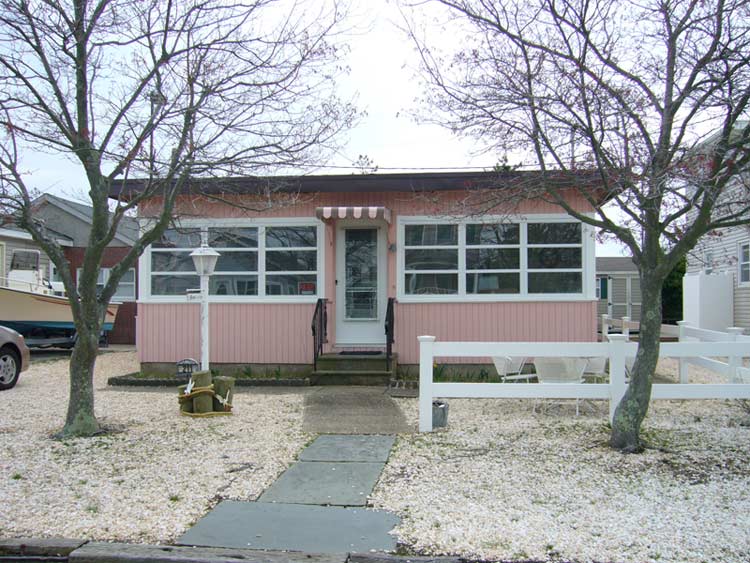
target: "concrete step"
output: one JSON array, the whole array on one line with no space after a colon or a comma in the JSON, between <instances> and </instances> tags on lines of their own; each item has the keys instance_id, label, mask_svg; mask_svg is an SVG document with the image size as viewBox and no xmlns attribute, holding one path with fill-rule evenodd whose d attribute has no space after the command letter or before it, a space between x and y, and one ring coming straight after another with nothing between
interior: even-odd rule
<instances>
[{"instance_id":1,"label":"concrete step","mask_svg":"<svg viewBox=\"0 0 750 563\"><path fill-rule=\"evenodd\" d=\"M323 370L319 369L311 373L310 380L312 385L388 385L393 373L392 371L380 370Z\"/></svg>"},{"instance_id":2,"label":"concrete step","mask_svg":"<svg viewBox=\"0 0 750 563\"><path fill-rule=\"evenodd\" d=\"M356 354L324 354L319 357L317 361L318 370L329 371L368 371L387 370L387 364L386 356L384 353L375 355ZM397 360L394 354L391 365L394 366Z\"/></svg>"}]
</instances>

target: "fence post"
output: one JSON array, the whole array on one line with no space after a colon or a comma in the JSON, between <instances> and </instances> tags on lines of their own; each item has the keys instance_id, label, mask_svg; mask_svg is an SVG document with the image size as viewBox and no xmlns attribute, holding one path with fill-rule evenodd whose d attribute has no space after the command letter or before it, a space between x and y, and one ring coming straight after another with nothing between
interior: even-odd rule
<instances>
[{"instance_id":1,"label":"fence post","mask_svg":"<svg viewBox=\"0 0 750 563\"><path fill-rule=\"evenodd\" d=\"M621 318L622 326L622 335L626 337L626 342L629 341L630 337L630 326L629 328L630 317L626 316L625 316Z\"/></svg>"},{"instance_id":2,"label":"fence post","mask_svg":"<svg viewBox=\"0 0 750 563\"><path fill-rule=\"evenodd\" d=\"M625 350L627 342L627 336L623 334L614 334L609 336L610 387L610 405L609 414L610 422L613 422L615 410L624 395L626 390L625 373Z\"/></svg>"},{"instance_id":3,"label":"fence post","mask_svg":"<svg viewBox=\"0 0 750 563\"><path fill-rule=\"evenodd\" d=\"M737 369L741 364L741 358L733 355L728 358L729 379L729 383L736 383L740 382L737 373ZM728 340L736 342L738 336L743 335L744 329L740 327L729 327L725 330L729 335Z\"/></svg>"},{"instance_id":4,"label":"fence post","mask_svg":"<svg viewBox=\"0 0 750 563\"><path fill-rule=\"evenodd\" d=\"M679 357L679 382L686 385L689 381L689 364L688 359L684 357ZM683 342L687 341L686 329L690 326L689 321L676 321L679 328L679 334L678 338L679 342Z\"/></svg>"},{"instance_id":5,"label":"fence post","mask_svg":"<svg viewBox=\"0 0 750 563\"><path fill-rule=\"evenodd\" d=\"M433 373L434 351L434 343L437 337L431 336L418 336L419 346L419 432L431 432L433 429L432 422L432 404L433 398L432 393Z\"/></svg>"},{"instance_id":6,"label":"fence post","mask_svg":"<svg viewBox=\"0 0 750 563\"><path fill-rule=\"evenodd\" d=\"M610 318L608 314L602 314L602 341L607 343L610 325Z\"/></svg>"}]
</instances>

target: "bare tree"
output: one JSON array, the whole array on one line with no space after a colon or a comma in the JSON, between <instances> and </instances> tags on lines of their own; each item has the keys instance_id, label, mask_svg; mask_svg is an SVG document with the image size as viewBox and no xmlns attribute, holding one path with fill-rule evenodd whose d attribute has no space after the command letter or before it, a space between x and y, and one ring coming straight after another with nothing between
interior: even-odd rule
<instances>
[{"instance_id":1,"label":"bare tree","mask_svg":"<svg viewBox=\"0 0 750 563\"><path fill-rule=\"evenodd\" d=\"M477 137L503 155L523 150L550 180L560 171L573 174L592 169L599 172L596 184L582 182L576 189L595 212L589 215L571 206L554 182L486 193L479 207L485 209L500 208L522 197L541 197L554 202L575 218L617 238L629 249L640 272L643 292L639 347L628 389L615 414L610 445L627 452L641 450L640 427L649 406L653 374L658 360L662 285L669 272L703 235L715 229L748 223L750 199L745 175L750 157L750 128L746 120L750 95L750 4L745 0L524 0L436 0L413 6L424 13L447 15L443 25L455 30L442 36L460 36L460 46L447 55L411 17L406 22L422 59L422 73L428 83L425 103L432 119L459 133Z\"/></svg>"},{"instance_id":2,"label":"bare tree","mask_svg":"<svg viewBox=\"0 0 750 563\"><path fill-rule=\"evenodd\" d=\"M62 435L91 435L101 431L94 415L93 374L104 311L121 278L147 246L161 235L170 222L175 198L191 178L266 171L271 167L290 166L318 158L353 117L352 107L339 101L334 94L337 47L330 41L343 16L336 3L299 0L148 0L136 2L129 0L0 0L0 121L2 125L0 152L0 200L55 263L69 297L78 337L70 362L70 400ZM77 286L60 246L32 213L32 190L26 169L38 153L63 155L79 164L85 173L94 217ZM113 268L104 289L97 294L97 277L105 248L115 235L121 220L147 199L155 220L140 236L130 252ZM108 198L134 176L145 178L140 193L125 193L114 205Z\"/></svg>"}]
</instances>

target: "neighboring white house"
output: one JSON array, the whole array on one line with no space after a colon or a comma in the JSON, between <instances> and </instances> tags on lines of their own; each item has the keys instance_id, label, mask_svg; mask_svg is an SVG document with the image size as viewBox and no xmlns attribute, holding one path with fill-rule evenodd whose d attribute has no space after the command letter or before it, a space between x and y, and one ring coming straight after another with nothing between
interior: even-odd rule
<instances>
[{"instance_id":1,"label":"neighboring white house","mask_svg":"<svg viewBox=\"0 0 750 563\"><path fill-rule=\"evenodd\" d=\"M596 281L597 311L598 315L607 314L614 318L630 317L634 321L639 321L641 314L641 290L639 274L636 266L631 257L596 257Z\"/></svg>"},{"instance_id":2,"label":"neighboring white house","mask_svg":"<svg viewBox=\"0 0 750 563\"><path fill-rule=\"evenodd\" d=\"M701 320L714 313L725 311L715 325L729 324L750 330L750 226L745 225L721 230L703 237L694 250L689 254L685 280L684 306L686 319L709 328L727 328L720 326L710 326L710 322Z\"/></svg>"},{"instance_id":3,"label":"neighboring white house","mask_svg":"<svg viewBox=\"0 0 750 563\"><path fill-rule=\"evenodd\" d=\"M750 224L715 230L704 236L688 256L683 297L684 319L703 328L724 329L729 325L744 328L750 333ZM741 204L750 200L750 190L748 186L748 177L736 179L720 199L720 203L737 202ZM736 129L742 129L747 126L747 122L739 122ZM710 146L713 138L709 138L703 146ZM696 211L692 210L688 217L695 216Z\"/></svg>"}]
</instances>

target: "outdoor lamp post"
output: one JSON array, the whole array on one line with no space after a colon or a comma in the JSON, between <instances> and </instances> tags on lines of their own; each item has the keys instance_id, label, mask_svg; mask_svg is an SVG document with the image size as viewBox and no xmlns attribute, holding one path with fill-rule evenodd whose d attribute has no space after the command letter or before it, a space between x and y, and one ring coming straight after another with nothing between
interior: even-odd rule
<instances>
[{"instance_id":1,"label":"outdoor lamp post","mask_svg":"<svg viewBox=\"0 0 750 563\"><path fill-rule=\"evenodd\" d=\"M200 277L201 311L201 371L209 371L209 319L208 308L209 286L209 276L213 274L218 259L220 255L218 252L208 246L206 233L202 233L202 241L201 246L193 251L190 255L194 263L196 271Z\"/></svg>"}]
</instances>

